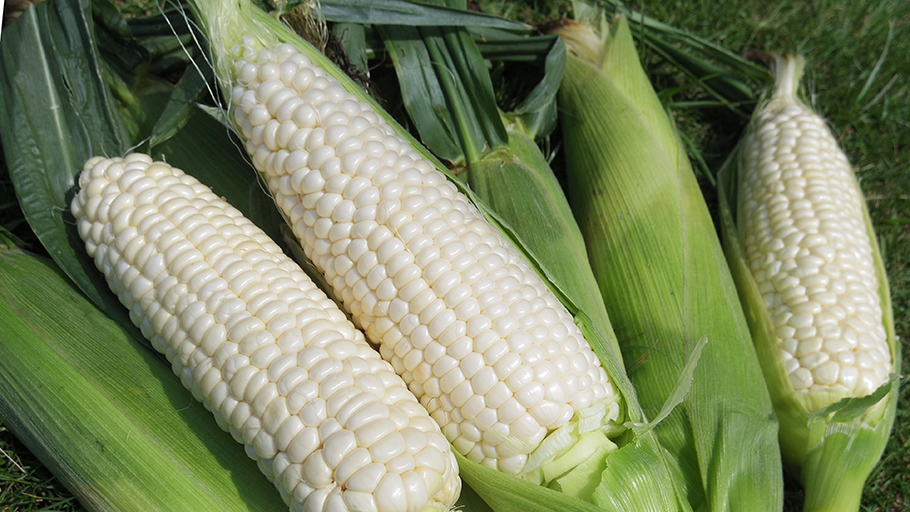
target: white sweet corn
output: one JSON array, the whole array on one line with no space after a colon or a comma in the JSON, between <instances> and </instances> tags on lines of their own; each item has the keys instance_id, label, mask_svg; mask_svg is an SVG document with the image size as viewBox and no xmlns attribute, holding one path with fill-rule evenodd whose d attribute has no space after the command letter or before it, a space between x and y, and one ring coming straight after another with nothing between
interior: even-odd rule
<instances>
[{"instance_id":1,"label":"white sweet corn","mask_svg":"<svg viewBox=\"0 0 910 512\"><path fill-rule=\"evenodd\" d=\"M578 417L616 400L612 384L570 314L508 242L430 161L423 158L376 113L290 44L261 49L250 37L231 51L236 83L232 97L233 115L254 161L307 255L324 274L347 309L434 418L457 450L472 460L516 476L536 468L528 460L547 435ZM605 424L595 419L593 429Z\"/></svg>"},{"instance_id":2,"label":"white sweet corn","mask_svg":"<svg viewBox=\"0 0 910 512\"><path fill-rule=\"evenodd\" d=\"M828 404L841 396L865 396L887 381L892 364L882 313L872 245L866 226L864 198L848 160L822 118L795 99L794 61L789 62L790 68L781 74L773 97L757 116L743 148L739 195L739 234L747 263L771 317L785 370L797 395L828 394Z\"/></svg>"},{"instance_id":3,"label":"white sweet corn","mask_svg":"<svg viewBox=\"0 0 910 512\"><path fill-rule=\"evenodd\" d=\"M173 167L138 153L122 158L93 158L86 163L71 207L87 249L136 324L157 350L165 354L183 383L208 408L277 487L292 511L445 511L455 503L461 486L454 455L440 430L401 380L336 306L266 234L194 178Z\"/></svg>"}]
</instances>

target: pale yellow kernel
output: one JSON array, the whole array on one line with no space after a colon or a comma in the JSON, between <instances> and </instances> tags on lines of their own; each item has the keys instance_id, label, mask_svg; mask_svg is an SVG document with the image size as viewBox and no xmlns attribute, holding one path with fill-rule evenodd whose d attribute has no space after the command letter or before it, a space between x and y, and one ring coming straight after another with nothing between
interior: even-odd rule
<instances>
[{"instance_id":1,"label":"pale yellow kernel","mask_svg":"<svg viewBox=\"0 0 910 512\"><path fill-rule=\"evenodd\" d=\"M335 480L339 485L343 485L347 487L347 484L353 476L373 462L370 453L366 448L360 447L356 447L351 451L336 465L334 476Z\"/></svg>"},{"instance_id":2,"label":"pale yellow kernel","mask_svg":"<svg viewBox=\"0 0 910 512\"><path fill-rule=\"evenodd\" d=\"M356 472L346 481L346 485L347 489L359 492L373 493L384 475L386 474L386 469L384 465L376 462L369 464Z\"/></svg>"},{"instance_id":3,"label":"pale yellow kernel","mask_svg":"<svg viewBox=\"0 0 910 512\"><path fill-rule=\"evenodd\" d=\"M403 481L400 475L388 473L383 476L376 487L373 495L376 503L378 512L405 512L408 510L406 489Z\"/></svg>"},{"instance_id":4,"label":"pale yellow kernel","mask_svg":"<svg viewBox=\"0 0 910 512\"><path fill-rule=\"evenodd\" d=\"M343 429L334 433L325 440L322 452L327 466L334 469L342 462L347 455L357 447L357 442L354 433L349 430Z\"/></svg>"},{"instance_id":5,"label":"pale yellow kernel","mask_svg":"<svg viewBox=\"0 0 910 512\"><path fill-rule=\"evenodd\" d=\"M520 402L514 397L509 397L504 403L497 408L497 413L499 421L506 424L511 424L517 420L520 416L526 412L526 408L522 406Z\"/></svg>"},{"instance_id":6,"label":"pale yellow kernel","mask_svg":"<svg viewBox=\"0 0 910 512\"><path fill-rule=\"evenodd\" d=\"M358 445L368 448L373 460L384 464L405 452L405 445L404 437L398 432L394 431L393 422L387 419L383 419L372 422L358 432ZM362 442L363 437L373 440L368 444ZM364 432L364 436L359 435L362 430Z\"/></svg>"},{"instance_id":7,"label":"pale yellow kernel","mask_svg":"<svg viewBox=\"0 0 910 512\"><path fill-rule=\"evenodd\" d=\"M838 380L840 367L835 361L828 361L814 368L812 371L813 379L817 384L826 385L834 385Z\"/></svg>"},{"instance_id":8,"label":"pale yellow kernel","mask_svg":"<svg viewBox=\"0 0 910 512\"><path fill-rule=\"evenodd\" d=\"M860 371L856 368L852 366L841 366L838 381L849 389L854 390L859 385Z\"/></svg>"}]
</instances>

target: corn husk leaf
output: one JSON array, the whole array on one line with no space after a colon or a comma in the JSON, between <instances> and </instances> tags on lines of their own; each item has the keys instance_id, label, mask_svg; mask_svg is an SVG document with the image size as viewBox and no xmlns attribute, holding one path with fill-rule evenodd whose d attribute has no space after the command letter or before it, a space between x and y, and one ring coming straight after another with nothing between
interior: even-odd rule
<instances>
[{"instance_id":1,"label":"corn husk leaf","mask_svg":"<svg viewBox=\"0 0 910 512\"><path fill-rule=\"evenodd\" d=\"M128 23L114 4L106 0L93 0L91 3L94 25L93 29L94 37L102 43L98 47L98 51L102 58L115 69L125 71L133 68L143 61L147 60L148 56L144 48L138 46L129 41L132 37Z\"/></svg>"},{"instance_id":2,"label":"corn husk leaf","mask_svg":"<svg viewBox=\"0 0 910 512\"><path fill-rule=\"evenodd\" d=\"M888 281L868 211L864 207L864 220L872 246L885 327L893 364L891 379L870 396L845 398L817 410L797 396L781 363L773 321L746 262L738 234L736 222L739 171L742 167L742 143L731 155L718 174L719 211L725 252L751 329L755 346L780 424L780 446L787 468L801 480L805 488L804 511L832 510L857 511L865 482L883 453L894 419L899 397L900 345L896 340ZM782 84L797 91L801 71L794 74L794 83Z\"/></svg>"},{"instance_id":3,"label":"corn husk leaf","mask_svg":"<svg viewBox=\"0 0 910 512\"><path fill-rule=\"evenodd\" d=\"M344 49L351 66L360 73L369 74L368 61L369 48L366 42L366 31L364 26L359 24L339 22L341 23L333 23L331 27L332 33L338 38Z\"/></svg>"},{"instance_id":4,"label":"corn husk leaf","mask_svg":"<svg viewBox=\"0 0 910 512\"><path fill-rule=\"evenodd\" d=\"M417 129L428 148L440 157L460 166L477 160L486 153L505 146L509 140L498 111L489 74L485 64L470 35L466 30L455 27L424 27L388 26L379 30L395 65L405 105Z\"/></svg>"},{"instance_id":5,"label":"corn husk leaf","mask_svg":"<svg viewBox=\"0 0 910 512\"><path fill-rule=\"evenodd\" d=\"M495 470L470 461L456 452L461 475L474 491L484 498L492 509L498 512L521 512L525 511L544 512L572 511L583 512L598 512L598 507L561 493L515 478L506 476Z\"/></svg>"},{"instance_id":6,"label":"corn husk leaf","mask_svg":"<svg viewBox=\"0 0 910 512\"><path fill-rule=\"evenodd\" d=\"M559 36L519 34L499 29L482 27L469 27L478 51L489 64L491 75L498 77L495 81L505 86L497 88L497 101L506 118L506 126L513 125L531 139L539 140L549 136L555 128L558 120L558 109L555 99L565 66L565 46ZM521 76L522 80L507 80L508 76Z\"/></svg>"},{"instance_id":7,"label":"corn husk leaf","mask_svg":"<svg viewBox=\"0 0 910 512\"><path fill-rule=\"evenodd\" d=\"M556 97L565 67L565 47L560 38L554 37L549 41L542 65L542 78L518 104L508 109L507 116L510 122L521 127L521 131L530 139L536 140L550 135L558 121L558 110ZM521 52L527 47L531 47L546 43L551 36L538 36L533 38L524 38L515 45L521 44ZM502 42L486 38L488 45L486 49L491 50L497 43L500 50L506 45L508 39ZM511 62L510 55L499 51L498 60L504 62ZM489 59L483 48L477 47Z\"/></svg>"},{"instance_id":8,"label":"corn husk leaf","mask_svg":"<svg viewBox=\"0 0 910 512\"><path fill-rule=\"evenodd\" d=\"M147 73L151 76L158 76L179 67L186 66L192 55L198 55L198 48L191 39L189 26L176 4L164 5L157 7L158 12L150 16L125 18L116 4L110 0L91 0L94 25L93 30L97 43L98 52L104 62L110 65L125 77L129 77L138 68L142 67L142 74Z\"/></svg>"},{"instance_id":9,"label":"corn husk leaf","mask_svg":"<svg viewBox=\"0 0 910 512\"><path fill-rule=\"evenodd\" d=\"M106 83L97 51L93 41L91 10L86 0L74 2L52 2L33 5L17 22L5 28L0 44L0 64L2 71L0 82L0 128L5 158L18 199L27 220L50 255L59 261L66 260L61 267L97 305L104 307L113 297L104 282L97 280L92 260L79 249L81 243L75 230L68 229L66 212L75 174L92 154L120 154L130 146L128 132ZM116 308L105 308L109 312L121 312L118 303Z\"/></svg>"},{"instance_id":10,"label":"corn husk leaf","mask_svg":"<svg viewBox=\"0 0 910 512\"><path fill-rule=\"evenodd\" d=\"M417 3L406 0L321 0L319 3L322 16L328 21L364 24L418 26L447 27L488 27L527 33L531 29L526 25L502 18L447 5L439 5L439 2ZM289 7L293 6L297 2L288 2Z\"/></svg>"},{"instance_id":11,"label":"corn husk leaf","mask_svg":"<svg viewBox=\"0 0 910 512\"><path fill-rule=\"evenodd\" d=\"M101 312L77 290L51 261L8 246L0 246L0 416L7 427L46 465L89 510L170 510L175 511L278 510L284 507L279 495L231 436L218 428L210 413L181 386L165 361L141 345L132 332Z\"/></svg>"},{"instance_id":12,"label":"corn husk leaf","mask_svg":"<svg viewBox=\"0 0 910 512\"><path fill-rule=\"evenodd\" d=\"M622 351L625 364L647 417L655 419L675 390L682 371L700 339L707 337L685 399L654 430L685 481L686 495L693 508L711 510L779 510L782 506L782 478L777 441L777 424L734 287L709 213L688 160L671 123L641 67L626 19L620 18L604 29L605 47L589 49L594 63L570 55L559 96L571 202L588 247L589 257ZM590 31L581 40L592 40Z\"/></svg>"},{"instance_id":13,"label":"corn husk leaf","mask_svg":"<svg viewBox=\"0 0 910 512\"><path fill-rule=\"evenodd\" d=\"M207 85L212 79L211 70L188 68L174 87L163 110L157 120L148 140L148 148L153 151L156 147L170 139L184 128L197 107L197 103L208 90Z\"/></svg>"}]
</instances>

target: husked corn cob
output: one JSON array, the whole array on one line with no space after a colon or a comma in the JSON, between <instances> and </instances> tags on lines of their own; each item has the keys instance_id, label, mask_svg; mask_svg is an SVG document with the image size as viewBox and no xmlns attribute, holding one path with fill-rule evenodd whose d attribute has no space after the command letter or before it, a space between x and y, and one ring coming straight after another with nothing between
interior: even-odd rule
<instances>
[{"instance_id":1,"label":"husked corn cob","mask_svg":"<svg viewBox=\"0 0 910 512\"><path fill-rule=\"evenodd\" d=\"M739 231L746 261L770 313L787 376L798 395L828 395L821 406L845 396L863 396L872 392L887 380L892 364L884 325L871 243L864 220L864 198L849 162L822 118L795 100L793 87L778 87L769 103L758 113L743 150L739 195ZM782 83L799 82L791 74L778 79Z\"/></svg>"},{"instance_id":2,"label":"husked corn cob","mask_svg":"<svg viewBox=\"0 0 910 512\"><path fill-rule=\"evenodd\" d=\"M123 158L93 158L86 163L72 210L88 251L123 304L130 310L130 317L157 350L165 354L182 381L259 464L260 469L273 481L292 510L420 511L449 509L461 489L454 454L437 426L400 379L328 297L262 231L196 179L171 166L136 153Z\"/></svg>"},{"instance_id":3,"label":"husked corn cob","mask_svg":"<svg viewBox=\"0 0 910 512\"><path fill-rule=\"evenodd\" d=\"M570 314L523 259L452 183L365 103L360 101L290 44L262 48L249 37L231 51L236 82L232 97L233 114L254 160L307 255L324 274L347 309L427 409L457 450L472 460L514 475L535 469L528 459L549 433L586 414L597 416L580 430L602 427L604 416L618 414L618 408L603 405L615 396L609 379Z\"/></svg>"},{"instance_id":4,"label":"husked corn cob","mask_svg":"<svg viewBox=\"0 0 910 512\"><path fill-rule=\"evenodd\" d=\"M727 260L733 272L781 429L779 439L784 463L804 484L804 511L856 511L859 507L866 481L883 454L896 415L900 380L892 377L900 373L900 344L896 339L887 277L862 193L849 162L824 122L797 94L806 60L796 55L780 55L774 64L775 85L769 97L757 109L742 141L718 173L719 211Z\"/></svg>"}]
</instances>

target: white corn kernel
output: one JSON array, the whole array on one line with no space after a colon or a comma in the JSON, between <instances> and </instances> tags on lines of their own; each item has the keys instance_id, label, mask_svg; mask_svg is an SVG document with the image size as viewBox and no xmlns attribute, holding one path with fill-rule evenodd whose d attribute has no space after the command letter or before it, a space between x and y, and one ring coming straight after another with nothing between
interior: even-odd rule
<instances>
[{"instance_id":1,"label":"white corn kernel","mask_svg":"<svg viewBox=\"0 0 910 512\"><path fill-rule=\"evenodd\" d=\"M168 358L184 385L214 413L218 422L238 440L280 490L292 510L335 510L339 507L353 510L365 503L378 506L388 499L357 478L365 469L380 470L379 479L408 483L392 501L403 510L445 510L453 504L460 488L455 459L440 431L397 375L335 306L268 237L224 201L181 170L133 154L125 159L90 160L80 180L83 190L75 197L73 209L88 249L111 286L130 309L130 317ZM384 463L399 455L437 457L435 473L418 473L404 463L398 473ZM131 188L108 186L120 177L133 184L142 183L140 194L168 198L160 211L138 206ZM102 202L129 214L130 223L114 222L100 209L89 209L90 191L104 195ZM421 431L425 443L404 445L401 431ZM332 402L334 410L353 409L344 420L328 415L326 404ZM138 211L168 220L168 224L145 222L136 216ZM364 484L346 493L337 477ZM221 247L232 251L211 258ZM375 448L382 462L371 454Z\"/></svg>"},{"instance_id":2,"label":"white corn kernel","mask_svg":"<svg viewBox=\"0 0 910 512\"><path fill-rule=\"evenodd\" d=\"M744 164L740 174L739 195L740 236L747 262L770 310L786 371L799 395L825 395L830 388L845 392L842 396L867 394L885 382L891 363L875 275L872 244L864 220L864 199L852 169L822 118L795 102L791 94L778 92L760 113L754 130L746 137ZM862 343L856 334L863 333ZM775 241L764 245L762 240Z\"/></svg>"},{"instance_id":3,"label":"white corn kernel","mask_svg":"<svg viewBox=\"0 0 910 512\"><path fill-rule=\"evenodd\" d=\"M571 316L507 240L486 222L476 208L430 162L424 159L379 116L317 67L301 66L274 79L283 82L281 87L265 81L262 69L295 60L297 53L285 46L286 53L250 48L241 52L236 95L254 103L235 106L234 115L240 126L271 127L285 118L261 116L264 111L286 116L277 105L292 101L279 91L294 89L300 100L291 118L307 135L288 134L247 141L253 160L307 255L322 272L355 321L380 348L380 353L396 368L434 418L446 420L442 426L450 441L495 431L508 438L511 420L527 415L537 426L516 429L521 432L551 431L569 423L575 413L600 401L616 399L611 382ZM568 362L530 377L536 380L518 402L504 382L527 350L529 365L561 357ZM470 402L469 389L478 394L495 393L485 409L467 417L461 410ZM476 461L497 468L498 447L484 447L465 453ZM509 462L499 468L514 474L521 473L526 456L515 458L511 452ZM265 165L269 154L289 152L280 171ZM510 446L520 446L525 456L538 447L527 439L515 439ZM536 408L550 388L574 392L553 392L548 407ZM508 415L497 417L496 408L510 398ZM558 340L553 351L535 350L549 340ZM527 306L540 298L545 307L533 311ZM516 351L508 357L510 338Z\"/></svg>"}]
</instances>

